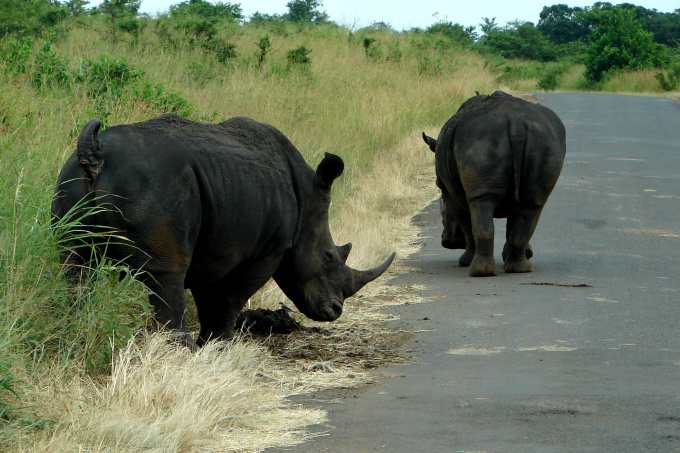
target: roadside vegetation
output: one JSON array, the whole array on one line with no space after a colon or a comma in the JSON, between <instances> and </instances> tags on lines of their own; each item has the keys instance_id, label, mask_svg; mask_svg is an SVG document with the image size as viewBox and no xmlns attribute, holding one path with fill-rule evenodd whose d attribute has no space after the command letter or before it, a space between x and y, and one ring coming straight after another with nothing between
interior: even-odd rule
<instances>
[{"instance_id":1,"label":"roadside vegetation","mask_svg":"<svg viewBox=\"0 0 680 453\"><path fill-rule=\"evenodd\" d=\"M411 250L410 217L435 196L430 153L419 137L421 129L435 136L439 127L473 92L586 89L654 93L677 92L680 69L677 46L680 36L679 13L667 15L634 7L599 3L587 9L546 8L540 24L517 23L501 27L486 18L480 31L441 20L426 29L397 32L383 22L358 30L336 25L322 10L321 1L289 1L286 14L243 17L239 4L181 1L156 18L138 14L140 1L107 0L93 10L86 1L0 0L0 275L0 451L258 451L270 445L290 445L307 437L304 426L324 420L321 412L291 405L285 397L318 388L353 385L370 379L348 360L339 365L318 357L277 360L262 343L241 341L222 349L216 344L193 355L168 345L163 336L149 333L147 291L119 262L94 262L90 278L75 289L69 286L57 258L66 228L80 219L70 218L52 228L48 211L58 171L73 150L80 128L93 117L108 126L145 120L165 112L175 112L196 121L218 122L234 116L247 116L274 125L290 138L313 167L327 151L340 155L346 161L346 172L334 186L331 229L337 243L354 242L349 264L360 269L380 262L395 248L403 256ZM338 355L347 354L339 344L354 336L362 319L380 319L370 308L387 298L378 285L348 302L348 313L330 327L328 348ZM286 298L271 284L253 298L252 305L274 308Z\"/></svg>"}]
</instances>

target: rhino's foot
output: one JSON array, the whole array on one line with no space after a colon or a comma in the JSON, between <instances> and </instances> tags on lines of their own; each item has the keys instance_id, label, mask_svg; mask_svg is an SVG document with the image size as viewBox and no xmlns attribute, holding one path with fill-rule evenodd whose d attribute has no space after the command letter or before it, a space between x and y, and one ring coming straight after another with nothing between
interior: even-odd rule
<instances>
[{"instance_id":1,"label":"rhino's foot","mask_svg":"<svg viewBox=\"0 0 680 453\"><path fill-rule=\"evenodd\" d=\"M502 258L504 262L507 261L508 256L509 252L509 246L507 242L504 246L502 254ZM531 259L533 256L533 251L530 244L527 244L526 251L525 255L527 259Z\"/></svg>"},{"instance_id":2,"label":"rhino's foot","mask_svg":"<svg viewBox=\"0 0 680 453\"><path fill-rule=\"evenodd\" d=\"M469 275L472 277L476 277L497 276L497 269L493 257L475 256L470 266L469 271Z\"/></svg>"},{"instance_id":3,"label":"rhino's foot","mask_svg":"<svg viewBox=\"0 0 680 453\"><path fill-rule=\"evenodd\" d=\"M201 332L197 338L196 343L199 348L211 341L216 341L227 342L231 341L235 336L233 328L231 331L219 333L209 332Z\"/></svg>"},{"instance_id":4,"label":"rhino's foot","mask_svg":"<svg viewBox=\"0 0 680 453\"><path fill-rule=\"evenodd\" d=\"M188 333L173 331L169 333L168 343L174 345L188 348L190 351L195 352L198 350L198 346L192 335Z\"/></svg>"},{"instance_id":5,"label":"rhino's foot","mask_svg":"<svg viewBox=\"0 0 680 453\"><path fill-rule=\"evenodd\" d=\"M533 266L531 262L527 259L515 261L506 261L504 264L504 271L507 273L521 273L530 272L533 270Z\"/></svg>"},{"instance_id":6,"label":"rhino's foot","mask_svg":"<svg viewBox=\"0 0 680 453\"><path fill-rule=\"evenodd\" d=\"M460 235L452 235L444 231L441 238L441 243L444 248L451 249L466 249L466 241L464 236Z\"/></svg>"},{"instance_id":7,"label":"rhino's foot","mask_svg":"<svg viewBox=\"0 0 680 453\"><path fill-rule=\"evenodd\" d=\"M465 267L470 266L474 258L475 253L474 249L470 250L466 250L463 254L459 259L459 264L461 267Z\"/></svg>"}]
</instances>

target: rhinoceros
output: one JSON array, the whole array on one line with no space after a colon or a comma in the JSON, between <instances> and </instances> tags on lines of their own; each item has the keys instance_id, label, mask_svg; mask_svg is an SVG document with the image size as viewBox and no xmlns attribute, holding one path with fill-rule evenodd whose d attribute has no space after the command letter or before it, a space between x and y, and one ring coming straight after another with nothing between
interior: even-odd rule
<instances>
[{"instance_id":1,"label":"rhinoceros","mask_svg":"<svg viewBox=\"0 0 680 453\"><path fill-rule=\"evenodd\" d=\"M113 241L105 247L107 256L144 271L155 318L160 325L182 333L184 340L191 343L185 319L185 288L190 288L195 301L200 323L198 346L212 339L228 339L233 336L236 317L251 296L272 277L303 314L316 321L333 321L342 314L344 300L381 275L394 260L394 252L381 266L365 271L357 271L345 265L352 243L336 247L329 231L328 216L332 182L344 172L344 162L339 156L327 153L314 172L291 142L275 127L242 117L233 118L218 124L197 123L173 114L166 114L148 121L111 127L99 133L102 122L90 120L79 133L76 150L66 162L59 176L51 209L55 222L79 206L99 206L80 228L95 230L100 226L112 228L130 242ZM74 255L72 246L70 255L61 257L69 265L79 264L92 257L85 254Z\"/></svg>"},{"instance_id":2,"label":"rhinoceros","mask_svg":"<svg viewBox=\"0 0 680 453\"><path fill-rule=\"evenodd\" d=\"M531 272L534 265L528 260L534 255L529 243L534 232L542 210L560 175L566 152L566 135L563 123L555 113L546 107L517 98L500 91L488 95L477 95L464 102L456 113L443 126L437 139L422 134L424 140L435 155L436 184L441 190L441 209L444 226L442 245L448 248L466 248L458 263L462 266L469 266L469 276L492 276L498 274L493 254L494 244L494 231L493 218L507 218L506 241L502 254L505 272Z\"/></svg>"}]
</instances>

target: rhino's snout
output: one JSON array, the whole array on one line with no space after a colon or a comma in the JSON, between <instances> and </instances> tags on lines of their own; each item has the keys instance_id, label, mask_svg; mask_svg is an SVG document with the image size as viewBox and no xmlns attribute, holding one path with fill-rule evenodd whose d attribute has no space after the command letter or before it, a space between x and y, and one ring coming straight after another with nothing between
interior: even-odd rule
<instances>
[{"instance_id":1,"label":"rhino's snout","mask_svg":"<svg viewBox=\"0 0 680 453\"><path fill-rule=\"evenodd\" d=\"M336 301L334 302L324 302L320 304L314 309L305 309L296 304L302 313L310 319L319 322L329 322L334 321L340 317L343 311L343 306L342 302Z\"/></svg>"},{"instance_id":2,"label":"rhino's snout","mask_svg":"<svg viewBox=\"0 0 680 453\"><path fill-rule=\"evenodd\" d=\"M319 307L318 314L318 318L314 321L320 321L327 322L334 321L339 318L342 313L343 309L343 303L339 301L330 301L323 304Z\"/></svg>"}]
</instances>

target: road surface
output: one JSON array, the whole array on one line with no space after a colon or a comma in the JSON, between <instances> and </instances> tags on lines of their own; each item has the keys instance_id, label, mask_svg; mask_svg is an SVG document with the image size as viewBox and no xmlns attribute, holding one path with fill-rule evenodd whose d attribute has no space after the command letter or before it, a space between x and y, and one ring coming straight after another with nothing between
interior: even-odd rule
<instances>
[{"instance_id":1,"label":"road surface","mask_svg":"<svg viewBox=\"0 0 680 453\"><path fill-rule=\"evenodd\" d=\"M395 284L424 284L427 303L389 309L400 316L407 329L421 331L408 347L416 350L413 363L384 370L405 376L386 380L367 390L350 391L320 403L329 413L329 423L316 428L328 434L284 451L300 452L680 452L680 103L669 99L615 95L554 93L537 95L561 117L567 129L567 155L562 175L542 215L532 241L534 273L503 274L500 254L505 232L504 220L496 220L496 258L499 269L498 277L472 278L456 264L460 253L440 247L441 221L436 204L428 207L413 220L423 228L423 249L407 259L416 272L396 278Z\"/></svg>"}]
</instances>

